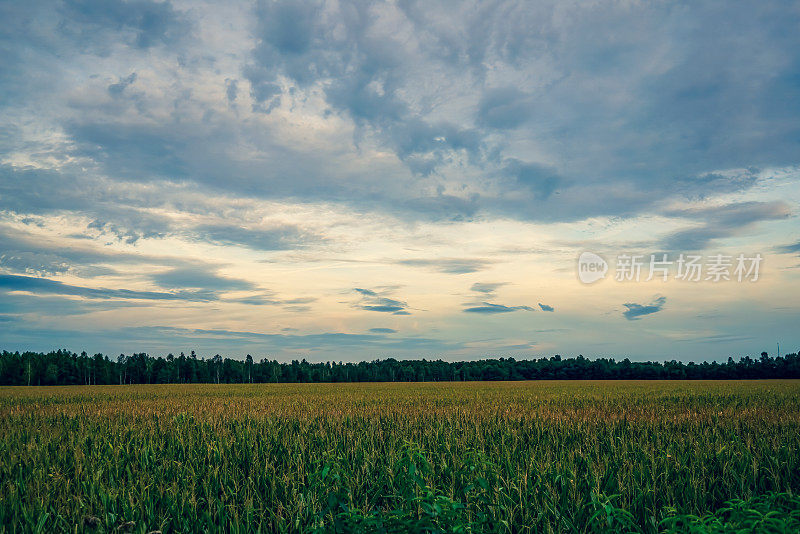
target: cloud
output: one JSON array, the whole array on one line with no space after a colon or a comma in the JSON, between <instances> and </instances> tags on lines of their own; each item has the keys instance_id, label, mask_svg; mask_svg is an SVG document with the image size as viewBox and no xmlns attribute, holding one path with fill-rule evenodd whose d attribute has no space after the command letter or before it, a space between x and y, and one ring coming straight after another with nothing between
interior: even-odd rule
<instances>
[{"instance_id":1,"label":"cloud","mask_svg":"<svg viewBox=\"0 0 800 534\"><path fill-rule=\"evenodd\" d=\"M172 352L201 347L200 356L208 357L217 352L224 354L236 351L268 355L273 351L308 351L314 353L327 354L329 358L338 358L343 348L354 350L363 349L382 352L390 350L417 353L414 351L451 351L463 348L462 343L424 337L401 337L376 334L361 334L342 332L326 332L302 334L289 331L282 333L271 333L215 328L190 328L153 326L131 327L93 331L91 341L87 341L85 334L65 329L19 327L13 322L0 322L0 333L6 341L40 350L47 349L47 339L56 339L93 352L98 349L98 345L110 345L114 347L111 353L139 351L144 344L151 353L155 351Z\"/></svg>"},{"instance_id":2,"label":"cloud","mask_svg":"<svg viewBox=\"0 0 800 534\"><path fill-rule=\"evenodd\" d=\"M507 313L517 311L535 311L532 307L523 305L515 306L508 306L479 300L476 302L465 303L466 308L462 311L469 313L488 314ZM494 299L496 290L500 287L508 284L506 281L501 283L476 283L471 286L471 291L478 293L481 299Z\"/></svg>"},{"instance_id":3,"label":"cloud","mask_svg":"<svg viewBox=\"0 0 800 534\"><path fill-rule=\"evenodd\" d=\"M778 104L798 99L796 14L758 4L731 9L715 3L694 6L680 13L663 5L584 7L510 2L481 7L436 8L417 2L365 6L352 2L258 2L253 8L229 9L252 23L253 35L241 31L236 42L220 47L215 25L207 23L220 8L208 5L181 12L171 2L66 2L58 11L33 3L5 7L7 20L23 21L8 28L5 97L23 115L45 108L41 126L64 136L62 145L49 147L60 162L77 161L114 180L184 180L248 197L334 200L414 219L448 219L488 214L530 220L579 220L591 215L624 216L645 212L653 206L652 187L666 199L701 198L751 188L758 178L749 170L733 180L725 171L797 164L796 110ZM306 143L286 141L308 137L296 129L287 137L287 122L244 119L230 104L248 99L259 110L306 117L332 135ZM0 140L39 154L40 142L21 131ZM118 68L148 59L149 72ZM699 31L711 21L728 32ZM219 94L205 95L196 88L217 86ZM391 154L402 167L386 158L370 159L370 154ZM94 83L106 100L92 97ZM134 86L142 98L126 95Z\"/></svg>"},{"instance_id":4,"label":"cloud","mask_svg":"<svg viewBox=\"0 0 800 534\"><path fill-rule=\"evenodd\" d=\"M312 306L296 305L290 305L288 306L284 306L284 310L296 313L304 313L308 312L312 310Z\"/></svg>"},{"instance_id":5,"label":"cloud","mask_svg":"<svg viewBox=\"0 0 800 534\"><path fill-rule=\"evenodd\" d=\"M113 97L117 97L121 95L125 89L135 82L137 76L135 71L125 78L120 79L117 83L112 84L108 86L108 90L109 94Z\"/></svg>"},{"instance_id":6,"label":"cloud","mask_svg":"<svg viewBox=\"0 0 800 534\"><path fill-rule=\"evenodd\" d=\"M396 313L399 312L404 311L405 303L398 301L390 299L381 299L380 302L386 302L385 304L365 305L359 306L363 309L368 311L385 312L392 312Z\"/></svg>"},{"instance_id":7,"label":"cloud","mask_svg":"<svg viewBox=\"0 0 800 534\"><path fill-rule=\"evenodd\" d=\"M97 312L104 312L127 309L157 306L163 302L158 300L110 299L77 299L72 296L67 296L37 293L30 294L21 292L8 292L4 289L0 289L0 313L12 314L18 317L20 324L35 325L40 318L49 317L57 319Z\"/></svg>"},{"instance_id":8,"label":"cloud","mask_svg":"<svg viewBox=\"0 0 800 534\"><path fill-rule=\"evenodd\" d=\"M372 297L377 296L376 292L372 290L361 288L355 288L354 291L355 291L362 294L362 295Z\"/></svg>"},{"instance_id":9,"label":"cloud","mask_svg":"<svg viewBox=\"0 0 800 534\"><path fill-rule=\"evenodd\" d=\"M780 253L791 254L800 254L800 240L799 242L787 245L782 245L777 247L777 249Z\"/></svg>"},{"instance_id":10,"label":"cloud","mask_svg":"<svg viewBox=\"0 0 800 534\"><path fill-rule=\"evenodd\" d=\"M423 275L433 273L442 298L429 298L431 329L458 341L433 347L463 348L458 321L476 324L461 309L519 310L499 303L500 286L474 285L468 301L454 310L446 304L472 272L512 272L515 288L526 282L520 254L507 253L511 241L524 250L545 249L535 267L543 285L552 282L566 251L558 244L576 238L597 243L619 234L619 249L632 247L629 223L644 235L657 235L663 216L672 225L657 245L676 250L702 249L758 231L765 250L797 253L790 223L798 177L800 103L800 13L775 2L697 2L677 8L669 3L582 4L499 0L485 3L274 1L222 4L143 0L67 0L60 2L0 2L0 116L0 268L7 275L40 276L62 286L36 287L34 293L4 289L3 304L30 324L29 332L48 326L35 318L107 310L103 328L129 324L131 313L114 313L113 307L149 306L147 321L215 323L219 307L261 306L267 325L346 329L349 321L367 311L401 316L414 312L400 291L368 286L372 294L348 291L347 303L328 302L337 292L393 275L409 294L425 294ZM772 309L755 339L791 330ZM131 329L123 335L162 344L173 334ZM59 333L67 340L83 340L94 325L77 323ZM325 303L303 318L311 302L300 302L309 286ZM126 298L116 287L148 288L151 298ZM248 323L248 313L225 315L225 328ZM280 284L278 294L259 286L265 278ZM789 271L776 269L774 284L786 284ZM526 343L527 339L499 340L496 348ZM251 335L238 346L257 345L265 340ZM194 299L213 298L214 306L195 306ZM159 311L185 306L186 314ZM365 339L370 351L385 348ZM41 332L12 339L39 339ZM574 332L561 340L576 343Z\"/></svg>"},{"instance_id":11,"label":"cloud","mask_svg":"<svg viewBox=\"0 0 800 534\"><path fill-rule=\"evenodd\" d=\"M233 104L236 100L238 95L238 80L234 79L225 79L226 91L226 97L229 104Z\"/></svg>"},{"instance_id":12,"label":"cloud","mask_svg":"<svg viewBox=\"0 0 800 534\"><path fill-rule=\"evenodd\" d=\"M60 28L67 38L71 38L84 45L100 46L103 39L111 39L113 32L137 48L145 49L158 45L173 45L188 29L188 24L183 15L175 10L169 1L136 0L132 1L112 0L67 0L63 5L62 13L65 17Z\"/></svg>"},{"instance_id":13,"label":"cloud","mask_svg":"<svg viewBox=\"0 0 800 534\"><path fill-rule=\"evenodd\" d=\"M206 267L201 267L179 267L164 272L151 275L150 278L156 283L162 287L171 289L176 288L200 288L213 291L236 290L244 290L253 289L254 285L248 281L220 276L212 272Z\"/></svg>"},{"instance_id":14,"label":"cloud","mask_svg":"<svg viewBox=\"0 0 800 534\"><path fill-rule=\"evenodd\" d=\"M494 262L492 260L475 258L465 258L461 259L457 258L441 258L437 259L413 259L401 260L396 263L408 266L429 268L443 273L452 274L464 274L476 272L483 270Z\"/></svg>"},{"instance_id":15,"label":"cloud","mask_svg":"<svg viewBox=\"0 0 800 534\"><path fill-rule=\"evenodd\" d=\"M687 341L703 343L739 342L748 341L754 339L753 336L745 336L733 334L713 334L715 335L687 337L679 340L682 342L687 342Z\"/></svg>"},{"instance_id":16,"label":"cloud","mask_svg":"<svg viewBox=\"0 0 800 534\"><path fill-rule=\"evenodd\" d=\"M352 290L360 295L360 299L356 306L358 308L366 311L370 311L386 313L391 313L395 315L409 315L408 306L406 302L390 298L387 295L391 294L391 289L379 291L361 288L356 288Z\"/></svg>"},{"instance_id":17,"label":"cloud","mask_svg":"<svg viewBox=\"0 0 800 534\"><path fill-rule=\"evenodd\" d=\"M514 87L502 87L488 90L484 92L478 105L478 123L496 129L508 129L518 127L526 122L532 115L532 103L531 96Z\"/></svg>"},{"instance_id":18,"label":"cloud","mask_svg":"<svg viewBox=\"0 0 800 534\"><path fill-rule=\"evenodd\" d=\"M14 275L0 275L0 291L23 291L38 294L50 294L76 296L98 299L128 299L151 300L176 300L206 302L218 299L214 293L200 290L196 291L158 292L120 289L91 288L64 284L63 282L42 278Z\"/></svg>"},{"instance_id":19,"label":"cloud","mask_svg":"<svg viewBox=\"0 0 800 534\"><path fill-rule=\"evenodd\" d=\"M758 222L788 218L791 214L790 206L786 202L780 201L764 202L750 201L711 207L703 207L669 211L666 215L699 221L701 225L672 233L663 239L662 244L667 250L680 251L693 251L704 250L714 244L716 240L740 235L752 229Z\"/></svg>"},{"instance_id":20,"label":"cloud","mask_svg":"<svg viewBox=\"0 0 800 534\"><path fill-rule=\"evenodd\" d=\"M245 297L228 298L220 299L221 301L226 302L235 303L258 306L282 306L284 310L295 312L305 312L313 309L309 306L304 306L318 300L316 297L303 297L284 299L279 298L270 293L263 294L252 294Z\"/></svg>"},{"instance_id":21,"label":"cloud","mask_svg":"<svg viewBox=\"0 0 800 534\"><path fill-rule=\"evenodd\" d=\"M483 302L482 305L465 308L463 311L469 313L488 314L507 313L517 311L535 311L530 306L508 306L486 302Z\"/></svg>"},{"instance_id":22,"label":"cloud","mask_svg":"<svg viewBox=\"0 0 800 534\"><path fill-rule=\"evenodd\" d=\"M290 225L268 229L250 229L233 225L203 225L193 229L192 233L200 240L209 242L219 245L239 245L261 251L284 250L293 248L311 237L305 235L295 226Z\"/></svg>"},{"instance_id":23,"label":"cloud","mask_svg":"<svg viewBox=\"0 0 800 534\"><path fill-rule=\"evenodd\" d=\"M550 312L554 312L554 307L546 304L540 303L538 303L538 305L542 311Z\"/></svg>"},{"instance_id":24,"label":"cloud","mask_svg":"<svg viewBox=\"0 0 800 534\"><path fill-rule=\"evenodd\" d=\"M66 259L55 254L45 253L38 254L27 251L16 251L13 250L0 253L0 265L12 271L43 276L47 275L50 276L67 272L70 268L70 264Z\"/></svg>"},{"instance_id":25,"label":"cloud","mask_svg":"<svg viewBox=\"0 0 800 534\"><path fill-rule=\"evenodd\" d=\"M627 303L623 304L627 309L623 312L623 316L628 320L638 320L643 316L653 314L661 311L665 304L667 298L662 296L656 298L649 304L645 305L634 303Z\"/></svg>"},{"instance_id":26,"label":"cloud","mask_svg":"<svg viewBox=\"0 0 800 534\"><path fill-rule=\"evenodd\" d=\"M276 334L218 329L146 328L154 334L170 334L196 339L206 337L216 338L224 341L239 342L258 342L267 346L284 349L307 349L318 350L322 348L351 347L360 347L408 349L451 349L460 345L429 338L418 338L410 337L404 338L388 337L381 335L344 333L345 332L326 332L314 334Z\"/></svg>"},{"instance_id":27,"label":"cloud","mask_svg":"<svg viewBox=\"0 0 800 534\"><path fill-rule=\"evenodd\" d=\"M478 157L482 147L482 134L467 126L444 120L430 121L407 100L404 93L408 89L406 76L413 68L414 55L395 34L382 27L382 17L398 15L378 6L367 8L349 3L339 4L320 2L303 5L282 1L278 2L260 2L256 11L256 34L258 41L251 62L243 72L250 82L256 109L269 113L280 103L284 95L279 83L281 75L303 89L321 81L327 103L353 121L357 127L357 135L373 134L393 151L414 172L428 174L447 159L462 151L474 158Z\"/></svg>"},{"instance_id":28,"label":"cloud","mask_svg":"<svg viewBox=\"0 0 800 534\"><path fill-rule=\"evenodd\" d=\"M493 294L498 288L508 284L505 282L500 283L475 283L470 287L471 291L487 294Z\"/></svg>"},{"instance_id":29,"label":"cloud","mask_svg":"<svg viewBox=\"0 0 800 534\"><path fill-rule=\"evenodd\" d=\"M168 227L165 221L158 221L154 226L158 229L146 230L140 229L156 221L152 220L148 221L146 217L143 217L135 223L139 228L135 229L127 228L126 225L120 225L106 222L96 219L90 222L87 226L87 230L96 230L102 233L114 236L118 241L133 245L141 239L162 238L167 235Z\"/></svg>"},{"instance_id":30,"label":"cloud","mask_svg":"<svg viewBox=\"0 0 800 534\"><path fill-rule=\"evenodd\" d=\"M275 298L271 295L259 295L251 295L244 297L224 299L228 302L259 306L276 306L284 303L280 300Z\"/></svg>"},{"instance_id":31,"label":"cloud","mask_svg":"<svg viewBox=\"0 0 800 534\"><path fill-rule=\"evenodd\" d=\"M104 275L115 274L117 266L138 266L143 269L150 269L153 265L173 267L202 268L197 266L203 262L199 259L185 259L178 257L146 254L98 247L92 238L83 234L76 236L48 238L9 227L0 223L0 250L4 251L0 256L0 264L13 272L24 274L51 275L69 273L88 278ZM216 268L212 266L208 266L209 271Z\"/></svg>"},{"instance_id":32,"label":"cloud","mask_svg":"<svg viewBox=\"0 0 800 534\"><path fill-rule=\"evenodd\" d=\"M528 163L512 158L507 160L503 169L504 174L513 178L518 186L528 189L533 192L536 198L540 200L547 200L562 182L562 179L554 169L548 166L537 163Z\"/></svg>"},{"instance_id":33,"label":"cloud","mask_svg":"<svg viewBox=\"0 0 800 534\"><path fill-rule=\"evenodd\" d=\"M397 330L391 328L375 327L376 328L371 328L368 330L372 333L382 334L386 334L397 333Z\"/></svg>"}]
</instances>

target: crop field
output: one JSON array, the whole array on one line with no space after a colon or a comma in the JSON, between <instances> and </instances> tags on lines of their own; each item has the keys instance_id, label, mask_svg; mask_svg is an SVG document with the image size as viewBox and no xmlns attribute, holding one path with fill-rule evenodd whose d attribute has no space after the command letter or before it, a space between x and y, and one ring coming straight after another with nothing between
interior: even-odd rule
<instances>
[{"instance_id":1,"label":"crop field","mask_svg":"<svg viewBox=\"0 0 800 534\"><path fill-rule=\"evenodd\" d=\"M610 382L595 381L547 382L93 386L0 388L0 532L415 532L724 532L738 529L793 533L800 527L800 381Z\"/></svg>"}]
</instances>

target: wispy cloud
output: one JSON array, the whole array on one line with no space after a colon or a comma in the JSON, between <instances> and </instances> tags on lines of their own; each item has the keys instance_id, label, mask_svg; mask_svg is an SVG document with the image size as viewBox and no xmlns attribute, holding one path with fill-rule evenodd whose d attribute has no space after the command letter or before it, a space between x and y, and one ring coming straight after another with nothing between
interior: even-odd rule
<instances>
[{"instance_id":1,"label":"wispy cloud","mask_svg":"<svg viewBox=\"0 0 800 534\"><path fill-rule=\"evenodd\" d=\"M498 283L477 283L477 282L470 287L471 291L487 294L494 294L497 289L508 284L504 282Z\"/></svg>"},{"instance_id":2,"label":"wispy cloud","mask_svg":"<svg viewBox=\"0 0 800 534\"><path fill-rule=\"evenodd\" d=\"M667 212L668 215L697 221L700 225L670 234L663 240L663 246L668 250L691 251L704 250L717 240L738 235L753 228L755 224L762 221L786 219L791 215L790 205L783 201L763 202L752 201L707 208L694 208Z\"/></svg>"},{"instance_id":3,"label":"wispy cloud","mask_svg":"<svg viewBox=\"0 0 800 534\"><path fill-rule=\"evenodd\" d=\"M427 268L449 274L464 274L477 272L483 270L495 262L489 259L475 258L437 258L435 259L413 259L401 260L397 263L402 265Z\"/></svg>"},{"instance_id":4,"label":"wispy cloud","mask_svg":"<svg viewBox=\"0 0 800 534\"><path fill-rule=\"evenodd\" d=\"M408 306L406 302L388 297L393 292L390 290L383 290L379 292L374 290L359 288L355 288L354 291L360 295L360 299L356 305L357 308L368 311L387 313L391 313L395 315L409 315Z\"/></svg>"},{"instance_id":5,"label":"wispy cloud","mask_svg":"<svg viewBox=\"0 0 800 534\"><path fill-rule=\"evenodd\" d=\"M209 271L208 267L179 267L167 271L151 275L151 279L161 287L173 289L176 288L200 288L213 291L224 290L247 290L255 288L253 284L245 280L238 279L221 276L213 272Z\"/></svg>"},{"instance_id":6,"label":"wispy cloud","mask_svg":"<svg viewBox=\"0 0 800 534\"><path fill-rule=\"evenodd\" d=\"M48 279L14 275L0 275L0 291L23 291L38 294L50 294L75 296L98 299L127 299L150 300L177 300L207 302L217 300L217 295L213 292L202 290L183 290L172 292L139 291L135 290L121 289L91 288L66 284L62 282Z\"/></svg>"},{"instance_id":7,"label":"wispy cloud","mask_svg":"<svg viewBox=\"0 0 800 534\"><path fill-rule=\"evenodd\" d=\"M800 254L800 240L796 243L785 245L778 246L777 249L779 252L789 254Z\"/></svg>"},{"instance_id":8,"label":"wispy cloud","mask_svg":"<svg viewBox=\"0 0 800 534\"><path fill-rule=\"evenodd\" d=\"M506 313L518 311L534 311L534 309L528 306L520 305L522 306L508 306L486 302L484 302L479 306L474 306L466 308L462 311L468 313L489 314Z\"/></svg>"}]
</instances>

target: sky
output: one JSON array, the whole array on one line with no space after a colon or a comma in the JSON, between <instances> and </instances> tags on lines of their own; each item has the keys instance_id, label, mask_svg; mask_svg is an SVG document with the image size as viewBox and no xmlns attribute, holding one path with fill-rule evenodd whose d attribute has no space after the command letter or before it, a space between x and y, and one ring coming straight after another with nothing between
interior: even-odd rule
<instances>
[{"instance_id":1,"label":"sky","mask_svg":"<svg viewBox=\"0 0 800 534\"><path fill-rule=\"evenodd\" d=\"M392 357L461 360L494 357L575 356L700 361L800 350L800 224L800 4L793 2L484 1L480 2L226 2L130 0L0 2L0 349L166 354L194 350L201 356L353 361ZM584 252L606 273L587 284L580 270ZM702 267L698 281L687 276L681 257Z\"/></svg>"}]
</instances>

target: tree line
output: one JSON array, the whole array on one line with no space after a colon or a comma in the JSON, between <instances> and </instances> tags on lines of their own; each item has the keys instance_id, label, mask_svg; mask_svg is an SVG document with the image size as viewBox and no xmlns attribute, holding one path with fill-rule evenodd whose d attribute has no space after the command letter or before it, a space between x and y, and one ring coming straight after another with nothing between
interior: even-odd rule
<instances>
[{"instance_id":1,"label":"tree line","mask_svg":"<svg viewBox=\"0 0 800 534\"><path fill-rule=\"evenodd\" d=\"M760 358L742 357L738 362L729 357L727 362L634 362L626 358L620 361L606 358L588 359L581 355L574 358L563 358L559 355L548 358L518 360L513 358L486 359L474 361L447 362L442 360L397 360L392 358L354 363L333 362L309 363L304 359L286 363L264 358L256 363L250 354L244 360L224 358L218 354L210 358L197 357L196 353L153 357L145 353L121 354L114 360L100 353L90 356L85 352L78 354L63 349L46 353L3 351L0 357L0 385L68 385L172 383L366 382L471 381L574 379L729 379L800 378L800 356L796 353L774 358L762 351Z\"/></svg>"}]
</instances>

